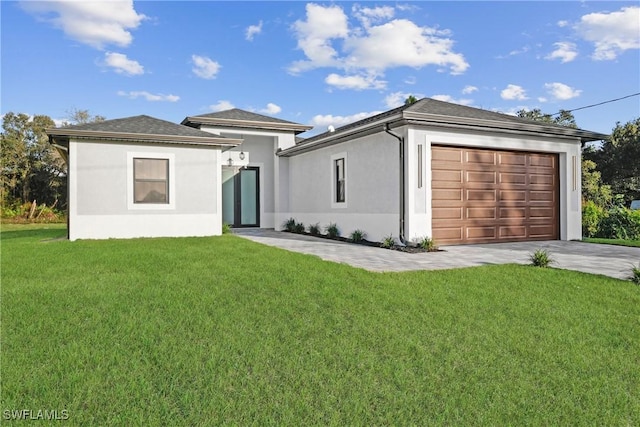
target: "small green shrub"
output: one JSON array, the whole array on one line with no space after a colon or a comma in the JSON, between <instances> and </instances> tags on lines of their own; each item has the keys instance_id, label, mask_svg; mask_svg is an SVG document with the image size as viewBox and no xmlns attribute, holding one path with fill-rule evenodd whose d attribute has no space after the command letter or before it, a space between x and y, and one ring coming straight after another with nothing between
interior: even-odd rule
<instances>
[{"instance_id":1,"label":"small green shrub","mask_svg":"<svg viewBox=\"0 0 640 427\"><path fill-rule=\"evenodd\" d=\"M598 233L600 228L600 224L602 220L605 216L605 209L594 202L590 200L583 205L582 210L582 223L583 237L595 237Z\"/></svg>"},{"instance_id":2,"label":"small green shrub","mask_svg":"<svg viewBox=\"0 0 640 427\"><path fill-rule=\"evenodd\" d=\"M330 223L325 229L327 236L331 238L335 238L339 237L341 233L336 223Z\"/></svg>"},{"instance_id":3,"label":"small green shrub","mask_svg":"<svg viewBox=\"0 0 640 427\"><path fill-rule=\"evenodd\" d=\"M596 237L615 239L634 240L640 239L640 211L636 210L635 211L621 206L615 206L607 211L600 224L599 231Z\"/></svg>"},{"instance_id":4,"label":"small green shrub","mask_svg":"<svg viewBox=\"0 0 640 427\"><path fill-rule=\"evenodd\" d=\"M349 239L351 241L355 243L356 243L360 242L366 238L366 233L360 229L356 229L350 234Z\"/></svg>"},{"instance_id":5,"label":"small green shrub","mask_svg":"<svg viewBox=\"0 0 640 427\"><path fill-rule=\"evenodd\" d=\"M222 234L230 234L232 231L231 225L225 222L224 222L222 226Z\"/></svg>"},{"instance_id":6,"label":"small green shrub","mask_svg":"<svg viewBox=\"0 0 640 427\"><path fill-rule=\"evenodd\" d=\"M382 248L389 249L393 248L395 245L395 240L393 236L391 235L384 237L383 239L380 243L380 245Z\"/></svg>"},{"instance_id":7,"label":"small green shrub","mask_svg":"<svg viewBox=\"0 0 640 427\"><path fill-rule=\"evenodd\" d=\"M538 249L532 254L531 254L529 258L531 262L531 265L544 268L549 267L550 264L554 262L547 250L542 249Z\"/></svg>"},{"instance_id":8,"label":"small green shrub","mask_svg":"<svg viewBox=\"0 0 640 427\"><path fill-rule=\"evenodd\" d=\"M284 222L283 225L283 229L288 232L294 232L294 227L295 229L296 222L294 218L290 218Z\"/></svg>"},{"instance_id":9,"label":"small green shrub","mask_svg":"<svg viewBox=\"0 0 640 427\"><path fill-rule=\"evenodd\" d=\"M306 230L305 225L301 222L296 222L293 227L293 232L296 233L301 234L305 233Z\"/></svg>"},{"instance_id":10,"label":"small green shrub","mask_svg":"<svg viewBox=\"0 0 640 427\"><path fill-rule=\"evenodd\" d=\"M640 286L640 264L639 262L638 266L633 266L631 272L630 280L635 284Z\"/></svg>"},{"instance_id":11,"label":"small green shrub","mask_svg":"<svg viewBox=\"0 0 640 427\"><path fill-rule=\"evenodd\" d=\"M320 228L319 223L314 223L316 224L310 224L308 228L309 233L312 235L316 236L320 234Z\"/></svg>"},{"instance_id":12,"label":"small green shrub","mask_svg":"<svg viewBox=\"0 0 640 427\"><path fill-rule=\"evenodd\" d=\"M425 250L429 252L434 252L438 250L438 246L433 238L427 236L423 238L419 241L418 246Z\"/></svg>"}]
</instances>

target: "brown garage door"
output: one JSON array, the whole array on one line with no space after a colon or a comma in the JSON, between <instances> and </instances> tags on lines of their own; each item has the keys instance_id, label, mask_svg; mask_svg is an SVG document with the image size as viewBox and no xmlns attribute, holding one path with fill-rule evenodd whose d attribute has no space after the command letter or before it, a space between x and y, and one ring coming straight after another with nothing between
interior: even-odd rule
<instances>
[{"instance_id":1,"label":"brown garage door","mask_svg":"<svg viewBox=\"0 0 640 427\"><path fill-rule=\"evenodd\" d=\"M559 201L558 190L558 163L556 154L518 152L436 146L432 146L432 191L433 237L439 244L460 244L536 240L558 240L559 229L558 222Z\"/></svg>"}]
</instances>

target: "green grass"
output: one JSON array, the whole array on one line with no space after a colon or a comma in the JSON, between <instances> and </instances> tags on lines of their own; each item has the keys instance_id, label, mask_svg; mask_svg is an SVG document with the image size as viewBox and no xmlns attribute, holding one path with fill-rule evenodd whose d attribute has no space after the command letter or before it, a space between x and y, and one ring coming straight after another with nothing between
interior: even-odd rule
<instances>
[{"instance_id":1,"label":"green grass","mask_svg":"<svg viewBox=\"0 0 640 427\"><path fill-rule=\"evenodd\" d=\"M437 425L639 425L640 413L640 293L633 283L575 272L512 265L490 266L444 271L377 274L253 243L231 234L212 238L148 239L69 242L55 239L66 235L63 228L2 229L1 409L67 409L70 425Z\"/></svg>"},{"instance_id":2,"label":"green grass","mask_svg":"<svg viewBox=\"0 0 640 427\"><path fill-rule=\"evenodd\" d=\"M585 242L591 243L606 244L633 247L640 247L640 240L632 240L616 239L594 238L583 238L584 243Z\"/></svg>"}]
</instances>

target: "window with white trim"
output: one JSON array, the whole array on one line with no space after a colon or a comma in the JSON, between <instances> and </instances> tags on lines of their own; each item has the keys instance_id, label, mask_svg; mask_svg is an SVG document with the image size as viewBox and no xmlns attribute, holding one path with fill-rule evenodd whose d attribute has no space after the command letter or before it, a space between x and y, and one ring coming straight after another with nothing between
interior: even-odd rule
<instances>
[{"instance_id":1,"label":"window with white trim","mask_svg":"<svg viewBox=\"0 0 640 427\"><path fill-rule=\"evenodd\" d=\"M133 158L133 164L134 186L134 203L138 204L142 203L151 204L168 204L170 195L169 192L169 159L143 158Z\"/></svg>"},{"instance_id":2,"label":"window with white trim","mask_svg":"<svg viewBox=\"0 0 640 427\"><path fill-rule=\"evenodd\" d=\"M347 176L347 153L339 153L331 156L331 177L332 181L331 188L331 204L333 208L346 208L347 206L348 189Z\"/></svg>"},{"instance_id":3,"label":"window with white trim","mask_svg":"<svg viewBox=\"0 0 640 427\"><path fill-rule=\"evenodd\" d=\"M334 159L335 169L335 203L344 203L346 199L345 196L345 188L346 184L345 175L345 158L340 158L335 160Z\"/></svg>"},{"instance_id":4,"label":"window with white trim","mask_svg":"<svg viewBox=\"0 0 640 427\"><path fill-rule=\"evenodd\" d=\"M172 210L176 208L175 153L151 152L127 152L127 206L129 210Z\"/></svg>"}]
</instances>

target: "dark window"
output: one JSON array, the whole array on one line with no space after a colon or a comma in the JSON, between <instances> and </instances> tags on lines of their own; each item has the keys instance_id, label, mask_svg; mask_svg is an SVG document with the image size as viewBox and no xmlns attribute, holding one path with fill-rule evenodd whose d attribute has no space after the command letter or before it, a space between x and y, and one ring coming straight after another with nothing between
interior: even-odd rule
<instances>
[{"instance_id":1,"label":"dark window","mask_svg":"<svg viewBox=\"0 0 640 427\"><path fill-rule=\"evenodd\" d=\"M335 200L337 203L341 203L345 202L345 183L345 158L335 159L335 183L336 181L335 190L336 188Z\"/></svg>"},{"instance_id":2,"label":"dark window","mask_svg":"<svg viewBox=\"0 0 640 427\"><path fill-rule=\"evenodd\" d=\"M169 159L134 158L134 203L169 204Z\"/></svg>"}]
</instances>

